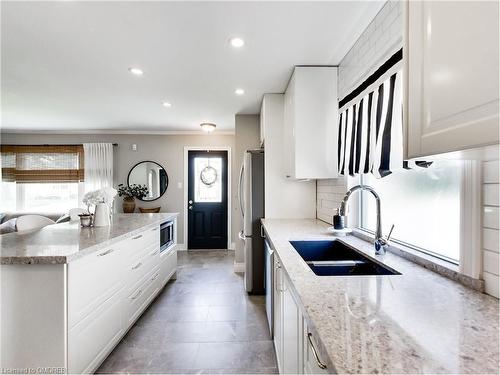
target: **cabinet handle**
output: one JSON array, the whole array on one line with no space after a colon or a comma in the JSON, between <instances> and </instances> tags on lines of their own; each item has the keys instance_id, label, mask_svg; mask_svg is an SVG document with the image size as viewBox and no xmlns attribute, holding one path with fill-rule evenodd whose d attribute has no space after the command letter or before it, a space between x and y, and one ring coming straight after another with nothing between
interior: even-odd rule
<instances>
[{"instance_id":1,"label":"cabinet handle","mask_svg":"<svg viewBox=\"0 0 500 375\"><path fill-rule=\"evenodd\" d=\"M142 294L142 290L140 288L138 291L134 296L130 297L133 301L135 299L137 298Z\"/></svg>"},{"instance_id":2,"label":"cabinet handle","mask_svg":"<svg viewBox=\"0 0 500 375\"><path fill-rule=\"evenodd\" d=\"M141 235L136 236L131 239L135 240L138 239L142 237L142 233Z\"/></svg>"},{"instance_id":3,"label":"cabinet handle","mask_svg":"<svg viewBox=\"0 0 500 375\"><path fill-rule=\"evenodd\" d=\"M102 257L100 256L104 256L108 254L109 254L115 250L113 249L108 249L108 250L103 252L103 253L98 254L97 256Z\"/></svg>"},{"instance_id":4,"label":"cabinet handle","mask_svg":"<svg viewBox=\"0 0 500 375\"><path fill-rule=\"evenodd\" d=\"M154 227L156 228L152 228L151 231L157 231L158 229L158 227Z\"/></svg>"},{"instance_id":5,"label":"cabinet handle","mask_svg":"<svg viewBox=\"0 0 500 375\"><path fill-rule=\"evenodd\" d=\"M142 264L140 261L139 263L132 267L132 271L133 270L137 269L142 266Z\"/></svg>"},{"instance_id":6,"label":"cabinet handle","mask_svg":"<svg viewBox=\"0 0 500 375\"><path fill-rule=\"evenodd\" d=\"M151 279L151 281L152 281L156 280L159 275L159 273L155 274Z\"/></svg>"},{"instance_id":7,"label":"cabinet handle","mask_svg":"<svg viewBox=\"0 0 500 375\"><path fill-rule=\"evenodd\" d=\"M308 340L312 350L314 356L318 367L321 369L326 369L327 367L320 359L317 352L311 337L312 337L312 333L309 332L307 335L308 336Z\"/></svg>"},{"instance_id":8,"label":"cabinet handle","mask_svg":"<svg viewBox=\"0 0 500 375\"><path fill-rule=\"evenodd\" d=\"M275 274L277 279L278 279L278 270L279 272L281 270L281 266L277 265L275 268L276 273ZM280 284L277 280L276 284L276 291L281 291ZM281 272L280 273L281 275Z\"/></svg>"}]
</instances>

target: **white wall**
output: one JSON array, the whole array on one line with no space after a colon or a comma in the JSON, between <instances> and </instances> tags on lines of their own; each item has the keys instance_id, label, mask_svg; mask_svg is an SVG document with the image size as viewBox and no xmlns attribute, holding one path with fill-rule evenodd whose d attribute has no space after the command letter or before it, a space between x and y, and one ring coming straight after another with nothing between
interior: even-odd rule
<instances>
[{"instance_id":1,"label":"white wall","mask_svg":"<svg viewBox=\"0 0 500 375\"><path fill-rule=\"evenodd\" d=\"M161 212L180 212L178 223L178 239L182 242L184 231L184 212L183 191L184 177L183 162L185 146L229 146L234 153L234 135L217 135L217 133L206 135L200 132L200 135L128 135L106 134L13 134L5 133L1 134L3 144L75 144L87 142L115 142L119 144L114 149L114 185L121 183L126 184L129 171L136 163L146 160L156 161L166 169L169 179L169 185L166 192L160 199L150 202L137 202L135 206L146 207L152 207L161 206ZM117 207L121 212L121 198L117 198ZM137 151L131 151L131 144L137 144ZM232 180L237 177L232 173ZM236 225L231 222L233 229ZM234 192L233 182L231 185ZM233 220L235 215L231 215ZM230 234L235 231L231 230Z\"/></svg>"},{"instance_id":2,"label":"white wall","mask_svg":"<svg viewBox=\"0 0 500 375\"><path fill-rule=\"evenodd\" d=\"M482 228L483 268L483 277L485 281L485 288L487 293L499 298L499 285L500 281L499 276L499 253L500 221L499 215L500 205L500 181L499 174L500 164L498 160L496 161L488 161L483 163L483 219Z\"/></svg>"}]
</instances>

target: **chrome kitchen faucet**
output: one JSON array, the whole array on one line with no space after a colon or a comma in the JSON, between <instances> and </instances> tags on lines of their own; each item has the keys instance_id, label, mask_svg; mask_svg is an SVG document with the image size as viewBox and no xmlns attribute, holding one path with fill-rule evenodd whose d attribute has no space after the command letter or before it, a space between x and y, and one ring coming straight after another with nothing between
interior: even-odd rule
<instances>
[{"instance_id":1,"label":"chrome kitchen faucet","mask_svg":"<svg viewBox=\"0 0 500 375\"><path fill-rule=\"evenodd\" d=\"M392 227L388 237L385 240L382 235L381 220L381 208L380 197L373 188L367 185L357 185L348 190L341 203L339 209L339 215L345 218L346 212L347 204L350 197L352 193L358 190L364 190L368 191L372 193L376 200L376 212L377 216L376 223L376 230L374 242L375 252L377 255L381 255L385 254L388 246L388 242L392 232L394 225Z\"/></svg>"}]
</instances>

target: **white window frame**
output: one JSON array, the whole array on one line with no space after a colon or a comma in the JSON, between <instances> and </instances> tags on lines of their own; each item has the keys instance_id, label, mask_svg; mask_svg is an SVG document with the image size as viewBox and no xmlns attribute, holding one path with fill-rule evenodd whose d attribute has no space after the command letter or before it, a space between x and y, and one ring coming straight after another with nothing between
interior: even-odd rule
<instances>
[{"instance_id":1,"label":"white window frame","mask_svg":"<svg viewBox=\"0 0 500 375\"><path fill-rule=\"evenodd\" d=\"M16 183L16 212L31 212L32 210L28 207L26 207L26 202L25 198L26 194L25 188L25 184L21 183ZM77 207L83 208L87 208L83 205L82 201L84 193L84 182L82 181L77 182L75 181L78 185L78 198ZM68 207L67 211L69 212L69 210L76 207ZM56 180L52 183L58 183ZM46 183L51 183L50 181ZM69 182L72 183L74 182ZM55 212L58 213L60 212Z\"/></svg>"},{"instance_id":2,"label":"white window frame","mask_svg":"<svg viewBox=\"0 0 500 375\"><path fill-rule=\"evenodd\" d=\"M479 161L468 160L463 162L461 177L460 196L461 205L460 210L460 239L459 260L458 264L454 261L445 257L414 245L406 243L402 241L391 239L391 245L401 251L423 259L466 275L476 279L480 278L482 265L481 260L481 162ZM358 198L350 202L351 208L348 219L357 234L363 237L374 238L374 232L361 227L361 216L362 194L358 193ZM347 185L348 189L360 183L361 179L357 176L347 178ZM383 202L382 203L382 220L384 219ZM386 236L387 232L382 234Z\"/></svg>"}]
</instances>

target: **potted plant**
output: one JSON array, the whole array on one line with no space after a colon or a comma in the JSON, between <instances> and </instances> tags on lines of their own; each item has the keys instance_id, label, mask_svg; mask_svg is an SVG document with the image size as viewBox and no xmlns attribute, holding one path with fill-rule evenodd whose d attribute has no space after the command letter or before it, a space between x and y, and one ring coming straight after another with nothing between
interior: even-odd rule
<instances>
[{"instance_id":1,"label":"potted plant","mask_svg":"<svg viewBox=\"0 0 500 375\"><path fill-rule=\"evenodd\" d=\"M88 224L83 226L89 226L91 217L90 212L90 207L94 205L94 212L93 217L92 224L97 227L110 225L110 214L112 205L117 192L114 188L110 187L106 187L98 190L88 192L84 196L82 201L87 207L88 214L83 218L88 220Z\"/></svg>"},{"instance_id":2,"label":"potted plant","mask_svg":"<svg viewBox=\"0 0 500 375\"><path fill-rule=\"evenodd\" d=\"M138 199L145 197L149 193L148 188L144 185L133 184L129 186L126 186L122 184L118 184L118 196L123 197L123 205L122 205L124 213L133 213L135 209L135 200L136 196Z\"/></svg>"}]
</instances>

